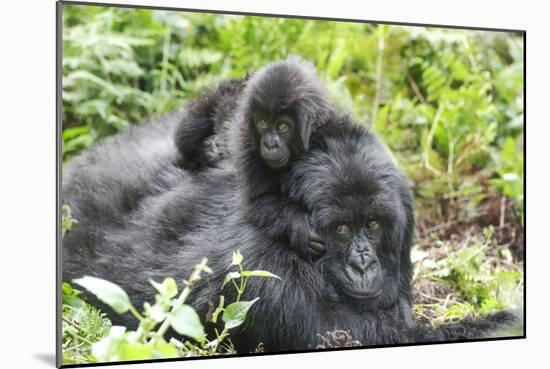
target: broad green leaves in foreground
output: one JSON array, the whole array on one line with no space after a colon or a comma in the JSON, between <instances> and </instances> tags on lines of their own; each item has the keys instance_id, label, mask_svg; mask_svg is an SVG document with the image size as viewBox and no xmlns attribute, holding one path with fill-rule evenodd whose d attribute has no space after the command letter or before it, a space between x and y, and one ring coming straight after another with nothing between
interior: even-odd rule
<instances>
[{"instance_id":1,"label":"broad green leaves in foreground","mask_svg":"<svg viewBox=\"0 0 550 369\"><path fill-rule=\"evenodd\" d=\"M204 340L205 336L204 328L197 313L191 306L187 305L182 305L174 311L169 315L171 325L174 329L178 333L192 338L198 342L202 342Z\"/></svg>"},{"instance_id":2,"label":"broad green leaves in foreground","mask_svg":"<svg viewBox=\"0 0 550 369\"><path fill-rule=\"evenodd\" d=\"M123 289L114 283L95 277L86 276L72 281L95 295L119 314L130 312L140 322L136 331L129 331L126 327L114 326L107 331L108 327L102 330L102 336L81 339L73 332L76 342L75 347L87 347L88 358L69 362L71 363L120 361L178 357L188 355L208 355L231 352L231 345L229 336L230 330L243 324L249 311L260 298L247 301L241 301L248 279L252 277L264 277L280 278L270 272L256 270L248 271L242 267L243 257L238 251L233 254L231 267L238 269L228 273L222 288L231 280L236 293L236 301L226 305L225 297L221 295L217 308L210 319L211 323L223 323L220 330L216 329L214 339L208 338L200 317L193 307L184 302L191 292L191 286L200 280L203 273L213 273L206 263L206 259L196 266L193 272L185 284L185 288L178 294L177 282L172 278L167 278L161 283L151 280L151 285L157 292L154 303L144 302L143 312L139 312ZM67 284L64 288L64 304L87 306ZM190 340L182 341L164 338L169 327Z\"/></svg>"},{"instance_id":3,"label":"broad green leaves in foreground","mask_svg":"<svg viewBox=\"0 0 550 369\"><path fill-rule=\"evenodd\" d=\"M259 298L250 301L246 301L236 302L231 304L226 307L223 315L221 319L225 322L225 326L229 329L237 327L245 322L247 312L252 306Z\"/></svg>"},{"instance_id":4,"label":"broad green leaves in foreground","mask_svg":"<svg viewBox=\"0 0 550 369\"><path fill-rule=\"evenodd\" d=\"M122 314L126 312L130 309L131 305L130 299L124 290L117 285L111 282L98 278L87 276L74 280L73 282L85 288L96 296L103 302L108 305L119 314Z\"/></svg>"}]
</instances>

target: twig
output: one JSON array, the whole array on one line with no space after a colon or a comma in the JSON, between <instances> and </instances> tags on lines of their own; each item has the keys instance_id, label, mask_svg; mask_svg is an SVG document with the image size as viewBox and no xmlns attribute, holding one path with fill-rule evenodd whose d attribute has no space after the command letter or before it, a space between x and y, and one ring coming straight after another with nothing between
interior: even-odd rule
<instances>
[{"instance_id":1,"label":"twig","mask_svg":"<svg viewBox=\"0 0 550 369\"><path fill-rule=\"evenodd\" d=\"M186 282L186 286L177 300L173 305L171 312L176 310L183 305L190 293L195 283L201 279L200 274L206 268L207 259L203 258L200 264L196 266L193 272L189 278ZM168 315L157 332L157 336L163 337L170 325L170 318ZM150 343L154 341L151 339Z\"/></svg>"},{"instance_id":2,"label":"twig","mask_svg":"<svg viewBox=\"0 0 550 369\"><path fill-rule=\"evenodd\" d=\"M372 112L371 117L371 125L376 124L379 108L383 74L383 57L385 45L384 37L385 25L378 25L378 45L377 54L376 71L375 90L375 94L373 102Z\"/></svg>"},{"instance_id":3,"label":"twig","mask_svg":"<svg viewBox=\"0 0 550 369\"><path fill-rule=\"evenodd\" d=\"M422 219L420 219L418 223L418 227L423 231L419 234L421 234L425 233L426 229L425 221Z\"/></svg>"},{"instance_id":4,"label":"twig","mask_svg":"<svg viewBox=\"0 0 550 369\"><path fill-rule=\"evenodd\" d=\"M424 236L430 233L443 229L447 228L459 222L455 220L450 220L452 221L445 222L429 228L424 231L421 235L422 236Z\"/></svg>"},{"instance_id":5,"label":"twig","mask_svg":"<svg viewBox=\"0 0 550 369\"><path fill-rule=\"evenodd\" d=\"M421 102L421 103L426 104L427 102L425 98L422 94L413 78L409 72L407 75L407 79L416 96Z\"/></svg>"},{"instance_id":6,"label":"twig","mask_svg":"<svg viewBox=\"0 0 550 369\"><path fill-rule=\"evenodd\" d=\"M84 342L80 342L73 346L66 348L63 349L63 352L66 353L70 351L74 351L78 349L84 345Z\"/></svg>"},{"instance_id":7,"label":"twig","mask_svg":"<svg viewBox=\"0 0 550 369\"><path fill-rule=\"evenodd\" d=\"M69 319L65 317L62 317L62 320L66 322L67 324L71 325L71 326L79 331L81 331L80 325L79 327L76 323L75 323Z\"/></svg>"},{"instance_id":8,"label":"twig","mask_svg":"<svg viewBox=\"0 0 550 369\"><path fill-rule=\"evenodd\" d=\"M425 320L430 321L432 318L429 316L423 313L419 312L418 313L416 310L415 315L425 319Z\"/></svg>"},{"instance_id":9,"label":"twig","mask_svg":"<svg viewBox=\"0 0 550 369\"><path fill-rule=\"evenodd\" d=\"M452 295L453 294L448 294L444 300L443 304L442 304L445 309L447 308L449 302Z\"/></svg>"},{"instance_id":10,"label":"twig","mask_svg":"<svg viewBox=\"0 0 550 369\"><path fill-rule=\"evenodd\" d=\"M81 336L76 333L69 330L69 333L76 339L81 341L82 342L88 344L86 345L91 345L94 343L93 342ZM75 323L64 317L62 317L62 320L66 322L66 323L70 325L78 331L82 331L82 329Z\"/></svg>"},{"instance_id":11,"label":"twig","mask_svg":"<svg viewBox=\"0 0 550 369\"><path fill-rule=\"evenodd\" d=\"M506 197L504 196L501 197L500 215L499 228L503 229L502 228L504 227L505 219L505 213L506 207L505 209L506 203Z\"/></svg>"},{"instance_id":12,"label":"twig","mask_svg":"<svg viewBox=\"0 0 550 369\"><path fill-rule=\"evenodd\" d=\"M85 338L80 335L73 332L69 332L73 337L81 342L82 342L90 346L94 344L93 342Z\"/></svg>"},{"instance_id":13,"label":"twig","mask_svg":"<svg viewBox=\"0 0 550 369\"><path fill-rule=\"evenodd\" d=\"M429 161L429 151L432 145L434 134L435 136L435 131L443 110L444 104L440 103L437 110L435 115L429 132L428 139L423 155L424 157L424 164L426 168L432 172L437 175L443 174L438 170L436 168L432 167Z\"/></svg>"},{"instance_id":14,"label":"twig","mask_svg":"<svg viewBox=\"0 0 550 369\"><path fill-rule=\"evenodd\" d=\"M418 292L419 295L430 300L441 302L443 302L446 300L439 298L435 297L422 292Z\"/></svg>"},{"instance_id":15,"label":"twig","mask_svg":"<svg viewBox=\"0 0 550 369\"><path fill-rule=\"evenodd\" d=\"M170 56L171 29L170 23L168 25L164 39L163 52L162 65L160 83L160 90L161 96L166 90L167 72L167 68Z\"/></svg>"},{"instance_id":16,"label":"twig","mask_svg":"<svg viewBox=\"0 0 550 369\"><path fill-rule=\"evenodd\" d=\"M447 176L447 182L449 190L450 191L454 190L453 189L452 182L452 178L454 159L454 152L455 146L454 139L452 139L448 141L448 147L449 151L448 155Z\"/></svg>"},{"instance_id":17,"label":"twig","mask_svg":"<svg viewBox=\"0 0 550 369\"><path fill-rule=\"evenodd\" d=\"M466 236L465 241L464 239L460 248L461 249L467 247L469 243L471 240L471 235L469 232Z\"/></svg>"}]
</instances>

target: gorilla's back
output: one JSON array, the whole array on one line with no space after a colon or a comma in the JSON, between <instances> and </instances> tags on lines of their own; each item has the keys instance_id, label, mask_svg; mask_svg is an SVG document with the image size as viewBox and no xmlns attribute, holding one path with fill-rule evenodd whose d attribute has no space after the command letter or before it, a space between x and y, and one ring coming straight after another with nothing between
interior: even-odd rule
<instances>
[{"instance_id":1,"label":"gorilla's back","mask_svg":"<svg viewBox=\"0 0 550 369\"><path fill-rule=\"evenodd\" d=\"M173 164L177 156L173 139L173 132L184 111L177 111L164 117L136 126L132 126L123 132L108 138L74 157L62 170L62 203L69 206L73 217L77 222L64 237L62 256L64 270L83 268L82 261L93 255L97 239L101 233L126 225L127 221L142 201L151 196L156 196L172 188L184 178L185 174ZM76 252L79 256L73 257Z\"/></svg>"}]
</instances>

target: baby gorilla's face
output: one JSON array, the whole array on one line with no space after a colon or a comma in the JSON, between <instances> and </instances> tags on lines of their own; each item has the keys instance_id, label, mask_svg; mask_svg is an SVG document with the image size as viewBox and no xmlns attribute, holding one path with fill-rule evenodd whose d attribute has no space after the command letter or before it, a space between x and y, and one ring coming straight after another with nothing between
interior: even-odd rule
<instances>
[{"instance_id":1,"label":"baby gorilla's face","mask_svg":"<svg viewBox=\"0 0 550 369\"><path fill-rule=\"evenodd\" d=\"M291 146L295 139L296 135L295 128L295 124L292 118L283 114L282 116L269 117L263 116L259 117L254 120L254 126L258 136L259 154L266 165L273 169L281 169L287 166L291 160L292 153Z\"/></svg>"}]
</instances>

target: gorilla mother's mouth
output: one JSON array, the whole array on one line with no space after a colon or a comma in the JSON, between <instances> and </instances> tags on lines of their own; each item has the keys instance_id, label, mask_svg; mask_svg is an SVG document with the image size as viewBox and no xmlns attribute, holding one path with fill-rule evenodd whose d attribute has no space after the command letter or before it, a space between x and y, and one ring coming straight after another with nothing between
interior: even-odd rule
<instances>
[{"instance_id":1,"label":"gorilla mother's mouth","mask_svg":"<svg viewBox=\"0 0 550 369\"><path fill-rule=\"evenodd\" d=\"M378 298L381 294L382 290L383 289L379 288L374 291L354 290L356 289L343 288L343 292L344 292L351 297L358 299L361 299L370 300Z\"/></svg>"},{"instance_id":2,"label":"gorilla mother's mouth","mask_svg":"<svg viewBox=\"0 0 550 369\"><path fill-rule=\"evenodd\" d=\"M264 157L264 160L268 166L274 169L279 169L285 167L289 160L288 161L288 157L285 156L285 157L278 159L280 158L269 159Z\"/></svg>"},{"instance_id":3,"label":"gorilla mother's mouth","mask_svg":"<svg viewBox=\"0 0 550 369\"><path fill-rule=\"evenodd\" d=\"M340 287L343 292L352 297L359 299L375 299L382 293L382 280L381 271L378 263L371 263L368 267L363 270L359 270L356 266L348 264L344 267L343 274L344 278L340 280Z\"/></svg>"}]
</instances>

